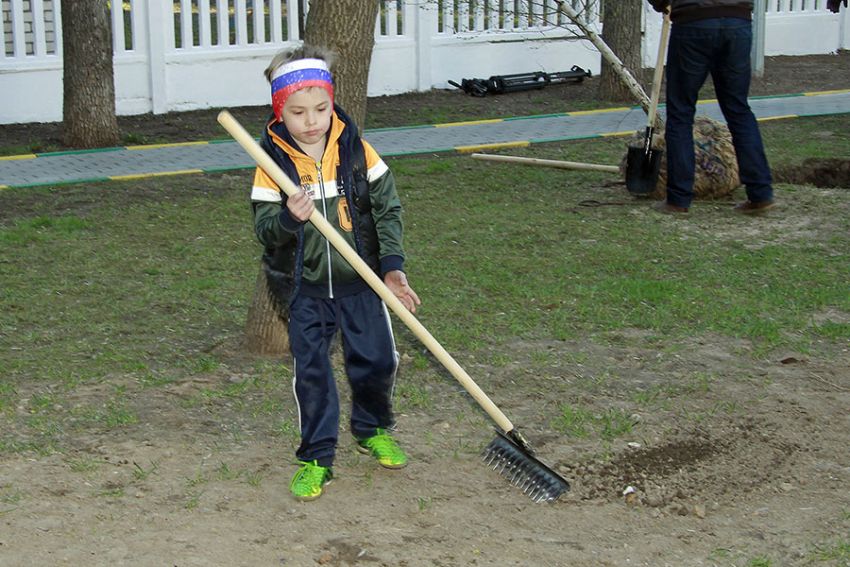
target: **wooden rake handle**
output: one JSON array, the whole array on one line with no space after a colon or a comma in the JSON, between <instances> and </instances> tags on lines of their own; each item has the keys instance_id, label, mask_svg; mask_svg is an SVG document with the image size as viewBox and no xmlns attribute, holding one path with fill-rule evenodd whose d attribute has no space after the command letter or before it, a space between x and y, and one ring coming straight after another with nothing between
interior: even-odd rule
<instances>
[{"instance_id":1,"label":"wooden rake handle","mask_svg":"<svg viewBox=\"0 0 850 567\"><path fill-rule=\"evenodd\" d=\"M401 302L367 264L318 211L314 210L309 220L391 309L467 391L503 431L510 432L515 428L511 422L452 357ZM218 116L218 121L249 155L278 185L289 197L300 191L274 161L248 133L228 111L221 111Z\"/></svg>"}]
</instances>

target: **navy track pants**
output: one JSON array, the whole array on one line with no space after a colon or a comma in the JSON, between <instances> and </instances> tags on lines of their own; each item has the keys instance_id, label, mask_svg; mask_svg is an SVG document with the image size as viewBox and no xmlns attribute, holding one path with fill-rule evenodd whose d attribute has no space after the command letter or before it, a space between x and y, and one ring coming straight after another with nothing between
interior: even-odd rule
<instances>
[{"instance_id":1,"label":"navy track pants","mask_svg":"<svg viewBox=\"0 0 850 567\"><path fill-rule=\"evenodd\" d=\"M351 432L357 439L372 436L377 428L388 429L394 425L391 403L398 361L388 310L379 297L370 289L353 295L334 299L313 298L298 294L290 306L289 334L290 346L294 361L294 392L298 409L301 442L295 456L302 461L317 461L322 466L332 466L338 438L340 412L338 391L331 367L330 354L337 332L341 332L346 373L352 393Z\"/></svg>"}]
</instances>

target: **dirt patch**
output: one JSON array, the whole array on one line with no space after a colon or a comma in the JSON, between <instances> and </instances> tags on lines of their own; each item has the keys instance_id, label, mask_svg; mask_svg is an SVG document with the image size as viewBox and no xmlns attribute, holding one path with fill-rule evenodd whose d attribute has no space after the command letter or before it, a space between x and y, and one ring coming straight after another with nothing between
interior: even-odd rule
<instances>
[{"instance_id":1,"label":"dirt patch","mask_svg":"<svg viewBox=\"0 0 850 567\"><path fill-rule=\"evenodd\" d=\"M741 356L742 344L709 336L683 345L676 358L664 359L637 332L623 345L576 342L519 343L502 353L517 365L472 364L482 384L533 442L540 456L572 481L572 490L554 504L535 504L482 463L477 452L493 437L487 419L450 379L424 383L436 406L401 412L398 436L411 455L411 466L401 471L385 471L358 453L343 433L334 481L320 500L307 504L293 502L286 492L295 437L272 433L270 417L245 410L264 396L280 401L286 414L291 407L287 384L234 401L204 394L251 378L232 369L153 389L126 382L126 405L140 416L138 422L120 429L79 431L67 422L66 452L43 457L6 456L2 462L0 545L9 564L100 565L318 565L443 566L466 565L745 565L755 557L771 558L778 565L846 565L838 561L817 561L813 541L825 547L847 535L850 470L846 449L849 353L825 365L802 357L790 364ZM553 414L551 404L573 401L577 393L600 413L650 390L632 433L606 443L561 435L540 417ZM80 388L68 403L101 408L120 380ZM708 370L714 376L700 387L693 381ZM534 356L546 352L545 365Z\"/></svg>"}]
</instances>

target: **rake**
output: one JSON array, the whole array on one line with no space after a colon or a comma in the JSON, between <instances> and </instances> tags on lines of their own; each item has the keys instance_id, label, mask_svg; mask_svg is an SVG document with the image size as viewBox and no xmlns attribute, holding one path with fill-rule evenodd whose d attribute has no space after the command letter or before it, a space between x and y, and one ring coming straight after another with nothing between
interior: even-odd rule
<instances>
[{"instance_id":1,"label":"rake","mask_svg":"<svg viewBox=\"0 0 850 567\"><path fill-rule=\"evenodd\" d=\"M535 457L529 444L508 419L451 356L410 312L348 243L336 231L317 209L309 219L329 242L351 265L366 282L480 405L501 429L484 451L485 462L499 472L536 502L553 502L563 493L569 490L569 483ZM296 194L299 190L275 162L248 133L228 111L222 111L218 116L218 121L249 155L278 185L289 196Z\"/></svg>"}]
</instances>

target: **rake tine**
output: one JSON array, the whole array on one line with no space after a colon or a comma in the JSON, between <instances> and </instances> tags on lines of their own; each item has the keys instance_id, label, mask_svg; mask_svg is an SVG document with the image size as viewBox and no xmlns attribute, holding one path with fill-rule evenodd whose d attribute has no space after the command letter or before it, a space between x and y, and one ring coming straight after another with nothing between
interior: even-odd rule
<instances>
[{"instance_id":1,"label":"rake tine","mask_svg":"<svg viewBox=\"0 0 850 567\"><path fill-rule=\"evenodd\" d=\"M518 486L526 480L526 476L520 467L514 465L513 470L514 471L511 479L511 483Z\"/></svg>"},{"instance_id":2,"label":"rake tine","mask_svg":"<svg viewBox=\"0 0 850 567\"><path fill-rule=\"evenodd\" d=\"M559 475L534 457L530 448L522 436L513 430L506 434L497 430L497 437L483 450L483 459L487 465L507 479L510 484L518 488L535 502L553 502L558 499L561 494L569 490L569 483Z\"/></svg>"}]
</instances>

